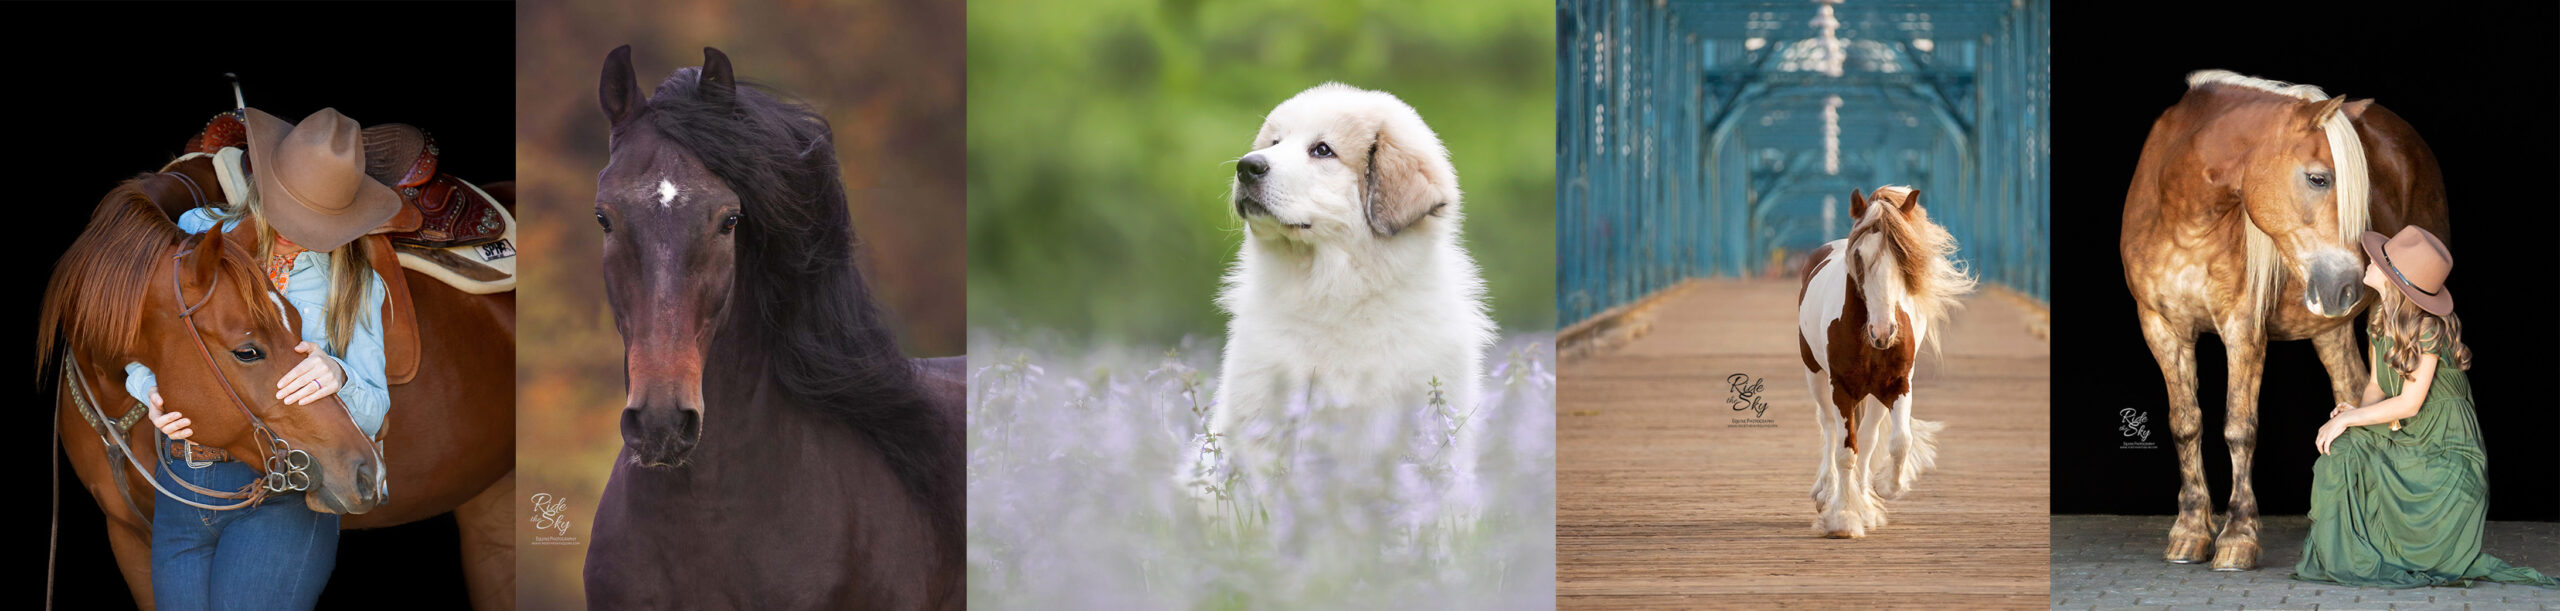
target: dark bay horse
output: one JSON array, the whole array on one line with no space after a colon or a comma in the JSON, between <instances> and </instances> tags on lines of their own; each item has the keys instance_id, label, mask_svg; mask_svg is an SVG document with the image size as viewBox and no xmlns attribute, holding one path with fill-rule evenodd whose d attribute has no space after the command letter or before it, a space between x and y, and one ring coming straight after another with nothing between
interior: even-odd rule
<instances>
[{"instance_id":1,"label":"dark bay horse","mask_svg":"<svg viewBox=\"0 0 2560 611\"><path fill-rule=\"evenodd\" d=\"M2165 380L2182 479L2177 515L2164 556L2174 564L2209 560L2214 570L2247 570L2256 568L2258 513L2250 480L2258 394L2267 341L2312 339L2331 378L2334 400L2355 401L2366 380L2352 321L2370 300L2359 279L2365 260L2355 241L2368 228L2388 234L2413 224L2450 238L2441 174L2432 153L2410 125L2374 101L2330 97L2319 89L2211 70L2191 74L2188 93L2154 122L2126 197L2120 246L2126 282L2138 305L2141 328ZM2195 388L2195 338L2204 333L2218 334L2227 352L2226 437L2233 468L2229 515L2217 537L2201 456L2201 413Z\"/></svg>"},{"instance_id":2,"label":"dark bay horse","mask_svg":"<svg viewBox=\"0 0 2560 611\"><path fill-rule=\"evenodd\" d=\"M63 450L106 518L108 537L138 607L153 608L149 558L151 512L160 499L146 475L124 461L108 462L110 445L82 415L74 397L85 399L112 421L139 408L123 389L125 362L141 362L153 369L171 406L193 419L194 441L255 461L264 456L250 414L311 457L310 489L300 501L319 511L345 514L342 529L388 527L454 511L460 528L471 601L481 609L513 607L513 294L469 295L413 271L408 274L424 358L411 382L393 385L380 453L332 399L303 406L283 406L274 399L273 385L293 363L291 347L300 341L292 311L267 300L271 286L247 247L246 231L186 236L170 219L196 203L177 178L157 173L125 182L106 194L83 233L57 264L45 296L37 343L40 365L67 351L55 406ZM157 431L146 423L116 428L142 465L155 465ZM206 175L192 179L199 185L216 184Z\"/></svg>"},{"instance_id":3,"label":"dark bay horse","mask_svg":"<svg viewBox=\"0 0 2560 611\"><path fill-rule=\"evenodd\" d=\"M828 123L811 109L737 82L725 54L706 48L704 66L678 70L644 100L625 45L608 54L598 92L611 128L608 165L599 173L595 215L604 233L603 278L626 353L627 403L620 418L624 443L597 511L584 571L587 604L598 609L693 607L782 608L958 609L964 604L962 451L965 363L962 358L908 359L855 265L855 239Z\"/></svg>"}]
</instances>

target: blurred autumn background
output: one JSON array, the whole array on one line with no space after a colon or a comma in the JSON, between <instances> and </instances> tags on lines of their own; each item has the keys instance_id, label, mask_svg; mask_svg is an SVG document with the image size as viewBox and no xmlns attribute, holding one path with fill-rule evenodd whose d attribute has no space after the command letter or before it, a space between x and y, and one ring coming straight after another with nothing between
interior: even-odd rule
<instances>
[{"instance_id":1,"label":"blurred autumn background","mask_svg":"<svg viewBox=\"0 0 2560 611\"><path fill-rule=\"evenodd\" d=\"M608 132L596 95L603 58L614 47L630 43L638 78L649 89L678 68L700 65L704 46L727 52L742 80L765 85L813 105L832 122L860 248L861 268L899 322L906 351L917 356L960 355L965 341L963 153L963 2L819 1L749 2L645 2L580 0L519 3L516 9L515 111L521 248L519 398L518 598L526 608L581 608L581 569L592 516L621 442L616 419L623 404L622 348L602 293L599 232L591 217L596 175L605 163ZM537 544L535 536L560 537L561 532L533 528L535 493L564 502L568 545Z\"/></svg>"},{"instance_id":2,"label":"blurred autumn background","mask_svg":"<svg viewBox=\"0 0 2560 611\"><path fill-rule=\"evenodd\" d=\"M1552 2L1451 0L1345 0L1289 3L1182 0L972 0L968 23L968 308L973 325L998 334L1056 333L1072 338L1152 343L1223 331L1225 319L1211 299L1243 235L1225 200L1234 165L1271 107L1303 89L1329 80L1389 91L1416 108L1449 148L1465 194L1465 240L1485 274L1495 318L1508 331L1554 329L1554 157L1555 9Z\"/></svg>"}]
</instances>

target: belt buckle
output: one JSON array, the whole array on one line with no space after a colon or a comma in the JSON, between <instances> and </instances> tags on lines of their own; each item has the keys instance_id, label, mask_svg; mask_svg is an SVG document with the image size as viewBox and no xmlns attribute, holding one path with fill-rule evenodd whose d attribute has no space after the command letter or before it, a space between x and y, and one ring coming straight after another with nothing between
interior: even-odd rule
<instances>
[{"instance_id":1,"label":"belt buckle","mask_svg":"<svg viewBox=\"0 0 2560 611\"><path fill-rule=\"evenodd\" d=\"M208 461L198 460L197 445L190 440L181 440L185 448L183 459L187 466L192 469L205 469L214 465L216 461Z\"/></svg>"}]
</instances>

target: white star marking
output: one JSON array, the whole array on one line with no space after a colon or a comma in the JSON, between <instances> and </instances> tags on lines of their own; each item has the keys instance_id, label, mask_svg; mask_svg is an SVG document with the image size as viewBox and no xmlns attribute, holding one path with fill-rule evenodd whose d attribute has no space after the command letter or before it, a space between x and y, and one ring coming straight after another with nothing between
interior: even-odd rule
<instances>
[{"instance_id":1,"label":"white star marking","mask_svg":"<svg viewBox=\"0 0 2560 611\"><path fill-rule=\"evenodd\" d=\"M670 205L673 200L679 193L678 189L669 181L662 179L657 191L660 198L660 203L662 207Z\"/></svg>"}]
</instances>

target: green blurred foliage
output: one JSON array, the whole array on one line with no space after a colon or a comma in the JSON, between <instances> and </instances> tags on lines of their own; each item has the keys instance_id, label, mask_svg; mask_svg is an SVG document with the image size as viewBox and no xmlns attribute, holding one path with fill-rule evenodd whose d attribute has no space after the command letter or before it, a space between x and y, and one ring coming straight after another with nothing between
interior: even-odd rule
<instances>
[{"instance_id":1,"label":"green blurred foliage","mask_svg":"<svg viewBox=\"0 0 2560 611\"><path fill-rule=\"evenodd\" d=\"M1553 329L1555 8L1545 1L1399 0L1278 3L1186 0L972 0L968 13L968 312L971 326L996 330L1046 328L1104 338L1145 341L1221 332L1225 323L1212 298L1243 234L1225 202L1231 171L1271 106L1308 87L1330 80L1393 93L1415 107L1448 145L1466 196L1466 243L1485 273L1496 318L1507 329Z\"/></svg>"}]
</instances>

